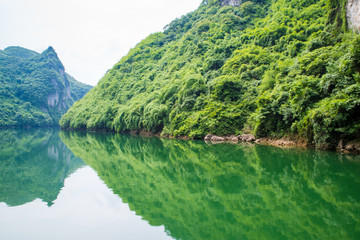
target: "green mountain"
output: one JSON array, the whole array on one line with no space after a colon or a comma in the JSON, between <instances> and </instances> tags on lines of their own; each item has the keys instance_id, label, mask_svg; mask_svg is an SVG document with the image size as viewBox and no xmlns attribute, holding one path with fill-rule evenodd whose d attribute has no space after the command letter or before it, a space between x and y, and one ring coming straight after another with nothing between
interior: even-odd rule
<instances>
[{"instance_id":1,"label":"green mountain","mask_svg":"<svg viewBox=\"0 0 360 240\"><path fill-rule=\"evenodd\" d=\"M346 16L347 0L256 0L250 1L204 0L198 9L172 22L164 28L164 32L152 34L142 41L114 66L91 92L73 106L60 120L60 125L64 128L77 129L108 130L121 132L139 130L155 132L167 135L200 138L209 133L220 135L235 134L243 132L252 132L258 137L280 137L286 135L301 137L309 143L322 148L334 148L340 140L348 141L360 136L360 39L358 34L349 29Z\"/></svg>"},{"instance_id":2,"label":"green mountain","mask_svg":"<svg viewBox=\"0 0 360 240\"><path fill-rule=\"evenodd\" d=\"M85 95L92 87L78 82L72 77L66 73L64 68L56 53L51 46L41 54L35 52L21 47L8 47L0 52L0 127L18 126L44 126L57 125L60 118L69 108L75 102Z\"/></svg>"}]
</instances>

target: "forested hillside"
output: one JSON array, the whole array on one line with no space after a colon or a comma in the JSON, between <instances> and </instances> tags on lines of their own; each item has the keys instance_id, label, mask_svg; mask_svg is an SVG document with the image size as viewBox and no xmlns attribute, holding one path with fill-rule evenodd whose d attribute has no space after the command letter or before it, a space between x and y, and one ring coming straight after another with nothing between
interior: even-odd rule
<instances>
[{"instance_id":1,"label":"forested hillside","mask_svg":"<svg viewBox=\"0 0 360 240\"><path fill-rule=\"evenodd\" d=\"M340 140L348 141L360 137L360 39L358 34L349 29L346 20L346 0L284 0L272 1L268 0L238 1L204 0L200 7L195 11L175 20L165 27L163 32L152 34L141 42L124 57L108 72L95 88L67 112L60 121L61 127L73 129L112 130L120 132L132 130L143 130L166 135L200 138L209 133L220 135L235 134L243 132L252 132L258 137L281 137L285 135L301 137L309 143L322 148L334 148Z\"/></svg>"},{"instance_id":2,"label":"forested hillside","mask_svg":"<svg viewBox=\"0 0 360 240\"><path fill-rule=\"evenodd\" d=\"M15 126L19 127L28 126L48 126L57 125L60 118L69 108L75 102L85 95L92 87L78 82L72 77L66 73L64 67L51 46L41 54L35 52L21 47L9 47L0 52L0 127L4 127Z\"/></svg>"}]
</instances>

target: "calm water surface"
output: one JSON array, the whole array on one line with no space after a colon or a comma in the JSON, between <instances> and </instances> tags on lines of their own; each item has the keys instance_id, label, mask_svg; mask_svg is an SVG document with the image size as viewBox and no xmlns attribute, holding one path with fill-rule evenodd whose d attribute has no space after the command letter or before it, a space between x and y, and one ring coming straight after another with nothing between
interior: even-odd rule
<instances>
[{"instance_id":1,"label":"calm water surface","mask_svg":"<svg viewBox=\"0 0 360 240\"><path fill-rule=\"evenodd\" d=\"M208 145L201 141L186 141L107 134L64 132L49 129L45 130L0 130L0 239L175 239L179 240L222 239L226 240L247 239L360 239L360 157L327 152L293 149L282 149L258 145L230 144Z\"/></svg>"}]
</instances>

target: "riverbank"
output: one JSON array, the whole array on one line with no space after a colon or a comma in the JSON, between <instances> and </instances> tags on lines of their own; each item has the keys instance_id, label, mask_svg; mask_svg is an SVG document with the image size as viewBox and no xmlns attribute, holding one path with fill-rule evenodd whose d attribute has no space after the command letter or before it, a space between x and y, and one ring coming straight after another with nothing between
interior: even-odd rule
<instances>
[{"instance_id":1,"label":"riverbank","mask_svg":"<svg viewBox=\"0 0 360 240\"><path fill-rule=\"evenodd\" d=\"M239 135L237 136L233 135L229 136L215 136L217 135L207 134L209 135L205 136L204 141L213 143L228 142L251 142L259 144L270 145L272 145L280 147L304 147L302 148L310 147L306 142L304 139L298 138L291 138L287 137L279 138L256 138L254 135L250 134Z\"/></svg>"},{"instance_id":2,"label":"riverbank","mask_svg":"<svg viewBox=\"0 0 360 240\"><path fill-rule=\"evenodd\" d=\"M251 142L257 144L269 145L286 148L292 147L309 148L315 148L314 145L310 144L304 139L298 136L294 137L271 138L269 137L261 138L257 138L251 134L247 134L235 136L236 135L226 136L218 136L209 134L205 136L204 141L210 143L215 143L230 142L234 143L243 142ZM324 150L335 150L338 152L346 154L360 154L360 139L350 141L346 141L342 139L339 142L336 149L317 148Z\"/></svg>"},{"instance_id":3,"label":"riverbank","mask_svg":"<svg viewBox=\"0 0 360 240\"><path fill-rule=\"evenodd\" d=\"M360 154L360 139L350 140L352 141L341 139L335 148L331 148L321 147L316 148L313 144L309 144L305 139L298 136L285 136L280 138L272 137L267 137L257 138L251 134L235 135L221 136L209 134L204 137L204 141L211 144L224 143L232 143L245 142L257 144L277 146L277 147L288 148L296 147L301 148L315 148L320 150L335 151L346 154ZM159 137L165 138L187 140L191 140L192 138L185 136L175 136L167 134L163 135L159 132L155 133L150 131L142 130L134 130L130 131L118 132L112 130L106 129L100 129L92 130L82 129L79 131L102 132L110 132L126 134L143 136L144 137ZM80 130L65 128L67 129L62 128L62 130L71 131L78 131Z\"/></svg>"}]
</instances>

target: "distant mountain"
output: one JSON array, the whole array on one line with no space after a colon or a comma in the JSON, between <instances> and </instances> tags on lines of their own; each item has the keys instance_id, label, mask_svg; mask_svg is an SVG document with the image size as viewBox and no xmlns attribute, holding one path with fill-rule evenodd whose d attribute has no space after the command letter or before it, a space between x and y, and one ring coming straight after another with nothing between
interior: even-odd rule
<instances>
[{"instance_id":1,"label":"distant mountain","mask_svg":"<svg viewBox=\"0 0 360 240\"><path fill-rule=\"evenodd\" d=\"M36 56L39 55L37 52L24 48L17 46L18 47L12 46L10 46L2 51L2 53L8 56L24 58L31 58Z\"/></svg>"},{"instance_id":2,"label":"distant mountain","mask_svg":"<svg viewBox=\"0 0 360 240\"><path fill-rule=\"evenodd\" d=\"M82 84L66 73L63 65L57 55L54 49L50 47L40 54L34 51L20 47L8 47L0 52L0 127L19 126L50 126L57 125L60 118L69 108L73 103L83 97L92 87L88 85Z\"/></svg>"}]
</instances>

